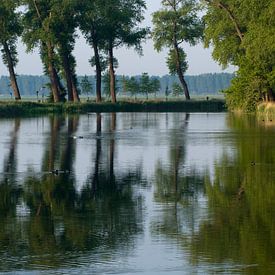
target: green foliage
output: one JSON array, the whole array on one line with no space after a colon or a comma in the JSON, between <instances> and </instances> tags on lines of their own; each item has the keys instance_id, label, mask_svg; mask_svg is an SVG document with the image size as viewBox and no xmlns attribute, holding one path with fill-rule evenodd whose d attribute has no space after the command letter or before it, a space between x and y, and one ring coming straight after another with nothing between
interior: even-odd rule
<instances>
[{"instance_id":1,"label":"green foliage","mask_svg":"<svg viewBox=\"0 0 275 275\"><path fill-rule=\"evenodd\" d=\"M163 8L153 14L153 20L154 28L152 32L154 43L156 50L160 51L164 48L173 48L175 42L178 46L184 42L186 42L191 45L195 45L200 39L202 35L203 26L197 14L198 8L196 1L192 0L182 0L178 1L174 0L170 1L166 0L163 0L162 3Z\"/></svg>"},{"instance_id":2,"label":"green foliage","mask_svg":"<svg viewBox=\"0 0 275 275\"><path fill-rule=\"evenodd\" d=\"M217 74L205 74L193 76L187 76L185 77L191 92L194 95L217 95L219 91L227 89L230 85L231 81L234 76L233 74L223 73ZM41 87L45 86L44 93L48 94L50 89L49 78L46 76L20 75L17 76L18 83L22 96L27 97L34 97L36 91L40 91ZM168 85L168 90L172 90L172 84L177 81L177 76L166 75L165 76L159 77L155 76L150 78L151 80L156 79L160 82L160 91L156 89L160 96L165 93L165 90ZM0 96L6 97L10 95L11 90L9 78L6 76L0 76ZM88 78L93 87L96 85L95 76L89 75ZM123 79L121 76L117 76L118 86L123 87ZM78 83L82 83L81 82L84 76L78 76ZM139 83L140 76L133 76ZM129 76L125 76L126 83L129 79ZM125 93L125 87L124 90Z\"/></svg>"},{"instance_id":3,"label":"green foliage","mask_svg":"<svg viewBox=\"0 0 275 275\"><path fill-rule=\"evenodd\" d=\"M131 92L129 93L133 96L136 96L140 91L140 84L137 80L135 76L134 78L133 76L128 79L125 79L125 87L126 91Z\"/></svg>"},{"instance_id":4,"label":"green foliage","mask_svg":"<svg viewBox=\"0 0 275 275\"><path fill-rule=\"evenodd\" d=\"M226 90L225 94L226 96L226 100L228 107L232 110L242 110L250 112L254 112L256 109L258 103L264 95L255 87L260 87L262 80L261 78L251 73L251 70L245 70L245 68L241 67L238 72L235 78L232 80L230 88Z\"/></svg>"},{"instance_id":5,"label":"green foliage","mask_svg":"<svg viewBox=\"0 0 275 275\"><path fill-rule=\"evenodd\" d=\"M17 10L19 5L18 1L2 0L0 2L0 46L3 60L4 64L8 65L8 58L7 53L4 49L3 45L5 42L8 46L11 56L13 65L14 67L18 63L16 45L18 37L22 34L21 14Z\"/></svg>"},{"instance_id":6,"label":"green foliage","mask_svg":"<svg viewBox=\"0 0 275 275\"><path fill-rule=\"evenodd\" d=\"M172 88L172 93L174 96L178 96L182 94L183 94L183 90L181 86L182 85L180 85L177 83L173 83Z\"/></svg>"},{"instance_id":7,"label":"green foliage","mask_svg":"<svg viewBox=\"0 0 275 275\"><path fill-rule=\"evenodd\" d=\"M175 50L171 49L170 50L167 59L167 64L169 71L170 74L172 75L176 75L177 73L177 58ZM179 49L179 53L180 59L179 57L180 62L180 66L183 73L185 73L186 72L188 68L188 64L186 60L186 53L181 49Z\"/></svg>"},{"instance_id":8,"label":"green foliage","mask_svg":"<svg viewBox=\"0 0 275 275\"><path fill-rule=\"evenodd\" d=\"M138 112L142 111L145 112L149 111L162 112L180 112L184 111L189 112L220 112L225 110L224 100L202 101L160 101L152 100L146 101L142 100L133 102L125 100L126 101L120 101L115 104L107 101L99 104L94 102L76 103L61 103L57 104L51 103L23 102L9 102L5 101L0 103L0 113L1 117L9 117L32 116L36 115L40 116L46 114L77 114L91 112Z\"/></svg>"},{"instance_id":9,"label":"green foliage","mask_svg":"<svg viewBox=\"0 0 275 275\"><path fill-rule=\"evenodd\" d=\"M160 51L164 48L169 48L169 54L167 60L168 67L171 74L177 74L185 93L186 99L189 100L190 98L188 87L184 79L184 74L187 69L186 55L182 47L183 42L194 46L202 37L203 25L197 14L198 10L197 0L162 0L162 9L153 14L153 21L154 27L152 34L155 50Z\"/></svg>"},{"instance_id":10,"label":"green foliage","mask_svg":"<svg viewBox=\"0 0 275 275\"><path fill-rule=\"evenodd\" d=\"M91 82L89 80L87 75L85 75L82 79L80 83L81 91L82 93L87 95L92 94L93 90L93 86Z\"/></svg>"},{"instance_id":11,"label":"green foliage","mask_svg":"<svg viewBox=\"0 0 275 275\"><path fill-rule=\"evenodd\" d=\"M269 0L265 1L247 0L242 1L234 0L226 1L206 1L208 5L207 13L204 17L206 27L205 32L205 46L214 46L213 55L214 59L224 66L231 64L239 67L237 76L227 94L228 104L232 109L240 109L248 111L255 110L256 105L262 100L273 101L275 98L275 75L274 71L275 65L275 18L274 20L275 0Z\"/></svg>"},{"instance_id":12,"label":"green foliage","mask_svg":"<svg viewBox=\"0 0 275 275\"><path fill-rule=\"evenodd\" d=\"M148 100L148 95L154 93L156 93L160 88L160 83L158 79L156 78L150 78L148 74L149 73L143 73L141 76L140 81L140 85L139 83L141 93L145 93Z\"/></svg>"},{"instance_id":13,"label":"green foliage","mask_svg":"<svg viewBox=\"0 0 275 275\"><path fill-rule=\"evenodd\" d=\"M156 94L155 95L156 97L157 92L159 92L161 87L160 82L161 81L157 78L156 77L152 77L151 80L151 92Z\"/></svg>"},{"instance_id":14,"label":"green foliage","mask_svg":"<svg viewBox=\"0 0 275 275\"><path fill-rule=\"evenodd\" d=\"M83 1L80 12L79 23L81 29L90 45L92 45L95 52L97 51L101 60L97 67L98 73L100 73L106 69L107 65L102 57L106 55L108 56L108 64L112 67L116 61L113 55L113 50L122 46L133 47L140 55L142 52L141 43L146 37L149 29L139 27L140 23L144 20L143 14L146 7L145 1L141 0L104 0L106 1L97 0L93 1ZM96 65L95 57L91 59L92 65ZM113 70L109 70L109 73L114 73ZM110 89L115 90L115 87L110 87Z\"/></svg>"},{"instance_id":15,"label":"green foliage","mask_svg":"<svg viewBox=\"0 0 275 275\"><path fill-rule=\"evenodd\" d=\"M20 12L16 11L19 5L19 1L1 0L0 3L0 45L4 43L2 42L6 42L10 45L9 46L13 48L11 51L13 53L14 65L16 65L17 61L16 56L17 54L15 44L16 46L17 38L22 34L21 16ZM5 62L6 58L4 55L4 60Z\"/></svg>"}]
</instances>

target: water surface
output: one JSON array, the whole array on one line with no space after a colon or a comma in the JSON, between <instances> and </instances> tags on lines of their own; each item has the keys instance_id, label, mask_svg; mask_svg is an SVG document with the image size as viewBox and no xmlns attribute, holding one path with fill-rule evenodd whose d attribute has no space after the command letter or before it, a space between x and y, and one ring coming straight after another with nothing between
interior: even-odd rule
<instances>
[{"instance_id":1,"label":"water surface","mask_svg":"<svg viewBox=\"0 0 275 275\"><path fill-rule=\"evenodd\" d=\"M197 274L223 273L228 274L275 274L275 126L257 120L250 116L237 117L229 114L143 113L107 114L103 113L78 116L55 116L24 119L0 119L0 271L12 274Z\"/></svg>"}]
</instances>

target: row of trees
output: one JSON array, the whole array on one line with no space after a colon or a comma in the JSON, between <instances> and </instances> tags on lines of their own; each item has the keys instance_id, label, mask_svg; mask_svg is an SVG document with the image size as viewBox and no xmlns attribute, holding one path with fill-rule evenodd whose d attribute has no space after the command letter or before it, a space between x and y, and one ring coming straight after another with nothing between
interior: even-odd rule
<instances>
[{"instance_id":1,"label":"row of trees","mask_svg":"<svg viewBox=\"0 0 275 275\"><path fill-rule=\"evenodd\" d=\"M143 13L146 7L144 0L108 0L104 1L100 0L87 1L47 0L25 0L17 1L3 0L0 4L1 35L0 39L3 46L3 58L5 63L9 66L12 86L16 86L16 77L13 69L17 61L16 42L18 37L21 36L23 41L26 45L29 52L35 48L39 48L41 59L44 66L45 74L50 78L50 85L54 102L58 102L63 101L66 93L69 101L79 102L79 93L77 87L77 81L75 69L76 65L76 61L72 53L74 48L77 28L79 28L94 51L94 55L90 62L96 67L97 85L97 101L101 101L101 78L102 72L108 67L110 79L110 92L112 97L112 101L116 103L115 84L115 67L117 62L114 56L114 49L122 46L133 47L141 54L141 43L148 33L148 28L138 28L139 23L143 20ZM19 89L14 94L16 99L20 99ZM62 84L61 79L65 79L66 89Z\"/></svg>"},{"instance_id":2,"label":"row of trees","mask_svg":"<svg viewBox=\"0 0 275 275\"><path fill-rule=\"evenodd\" d=\"M149 77L148 73L143 73L139 79L133 76L129 78L127 78L123 77L122 81L123 89L124 92L130 92L130 94L135 96L140 93L145 93L148 100L149 93L150 94L154 93L156 94L160 89L160 83L159 79L154 77L152 78Z\"/></svg>"},{"instance_id":3,"label":"row of trees","mask_svg":"<svg viewBox=\"0 0 275 275\"><path fill-rule=\"evenodd\" d=\"M162 0L162 8L153 14L153 30L139 27L146 7L145 0L93 0L89 1L47 0L2 0L0 4L0 42L2 47L3 59L8 66L15 98L20 100L20 96L13 67L17 64L16 39L21 36L29 51L39 48L45 72L50 77L50 85L54 102L63 101L66 93L69 101L79 101L75 69L76 61L72 53L74 48L77 28L81 30L93 51L93 56L90 60L91 65L96 67L96 85L97 101L101 102L101 91L102 73L108 70L110 94L113 102L116 102L116 82L115 69L118 63L114 55L114 49L122 46L134 47L138 54L142 53L141 44L150 34L154 41L155 50L160 51L164 48L169 48L167 63L171 74L177 75L179 79L186 98L191 99L184 75L188 67L186 56L182 43L188 43L193 46L203 38L206 46L213 46L213 56L223 67L232 64L238 68L237 76L227 94L228 102L231 107L246 109L253 107L261 100L273 101L275 97L275 84L274 63L275 58L274 37L275 29L274 14L275 0L260 1L254 0L245 0L241 2L237 0ZM198 14L203 7L206 15L201 19ZM62 85L61 79L65 80L66 88Z\"/></svg>"},{"instance_id":4,"label":"row of trees","mask_svg":"<svg viewBox=\"0 0 275 275\"><path fill-rule=\"evenodd\" d=\"M234 74L224 73L217 73L213 74L205 74L193 76L186 75L185 78L191 95L216 95L221 91L227 89L230 85L230 83L234 76ZM38 93L40 97L47 96L49 93L49 87L46 85L49 81L48 77L44 76L24 75L18 75L17 80L21 95L22 96L31 96L33 97ZM94 75L77 76L78 88L82 95L90 95L94 97L96 96L95 91L96 83L96 79ZM163 76L150 76L151 81L154 79L160 81L160 90L152 91L158 95L163 96L168 87L168 91L173 90L173 84L180 84L177 76L165 75ZM10 86L10 81L8 76L0 76L0 96L6 96L10 95L12 98L12 90ZM131 95L130 91L128 91L123 83L125 79L128 80L132 77L128 76L116 75L116 80L117 94ZM108 81L107 75L103 76L102 90L105 96L109 96L108 84L104 81ZM138 83L140 81L141 75L134 76L134 77ZM144 91L141 92L144 96Z\"/></svg>"},{"instance_id":5,"label":"row of trees","mask_svg":"<svg viewBox=\"0 0 275 275\"><path fill-rule=\"evenodd\" d=\"M144 18L143 14L146 8L145 0L94 0L90 1L46 0L19 0L15 1L3 0L0 5L1 13L0 18L4 32L3 37L4 62L9 66L13 90L16 99L21 99L14 71L17 60L16 43L17 39L20 35L29 52L38 47L45 73L49 77L53 100L55 102L63 101L66 94L69 101L79 102L79 94L75 69L76 61L72 53L75 45L76 33L78 29L83 33L88 43L94 51L89 63L96 68L96 88L97 102L101 102L102 73L107 70L109 79L109 88L112 102L116 102L116 81L115 72L118 62L114 56L114 49L122 46L134 47L138 54L142 53L141 43L149 36L149 28L138 27ZM172 74L177 74L187 99L190 99L189 91L184 76L187 66L186 55L180 46L184 41L194 45L202 36L203 25L197 14L197 1L193 0L171 1L163 0L163 9L153 15L154 30L150 33L155 43L155 48L159 51L166 47L170 49L167 63ZM130 90L143 89L142 80L146 85L146 94L150 93L153 88L158 90L159 84L156 80L149 84L149 75L143 75L140 86L132 77L126 84ZM61 80L65 81L65 88Z\"/></svg>"}]
</instances>

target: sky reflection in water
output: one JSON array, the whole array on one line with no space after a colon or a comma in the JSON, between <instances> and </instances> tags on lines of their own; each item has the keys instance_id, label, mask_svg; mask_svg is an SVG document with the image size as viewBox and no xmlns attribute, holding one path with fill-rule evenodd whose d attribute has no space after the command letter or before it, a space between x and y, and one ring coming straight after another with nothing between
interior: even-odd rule
<instances>
[{"instance_id":1,"label":"sky reflection in water","mask_svg":"<svg viewBox=\"0 0 275 275\"><path fill-rule=\"evenodd\" d=\"M274 142L275 128L258 123L254 117L237 117L227 114L144 113L104 114L61 117L56 116L25 119L9 119L0 121L0 272L60 274L123 273L151 274L230 273L270 274L275 272L274 225L275 195L273 166L275 161Z\"/></svg>"}]
</instances>

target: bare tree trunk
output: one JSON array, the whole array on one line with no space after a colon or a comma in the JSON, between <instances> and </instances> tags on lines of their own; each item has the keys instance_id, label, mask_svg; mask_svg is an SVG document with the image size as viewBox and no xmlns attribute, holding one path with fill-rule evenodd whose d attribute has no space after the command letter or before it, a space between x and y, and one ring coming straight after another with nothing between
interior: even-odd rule
<instances>
[{"instance_id":1,"label":"bare tree trunk","mask_svg":"<svg viewBox=\"0 0 275 275\"><path fill-rule=\"evenodd\" d=\"M79 94L76 83L76 79L72 62L69 61L74 58L72 56L71 54L66 48L61 45L60 54L60 55L62 59L62 63L65 75L66 83L67 84L68 100L69 101L79 102L80 101L79 96Z\"/></svg>"},{"instance_id":2,"label":"bare tree trunk","mask_svg":"<svg viewBox=\"0 0 275 275\"><path fill-rule=\"evenodd\" d=\"M269 86L267 93L267 101L271 102L274 101L275 101L275 97L274 92Z\"/></svg>"},{"instance_id":3,"label":"bare tree trunk","mask_svg":"<svg viewBox=\"0 0 275 275\"><path fill-rule=\"evenodd\" d=\"M96 41L93 41L93 46L95 59L96 73L96 102L102 102L101 91L102 74L102 70L100 62L100 58L98 49L98 45L97 45Z\"/></svg>"},{"instance_id":4,"label":"bare tree trunk","mask_svg":"<svg viewBox=\"0 0 275 275\"><path fill-rule=\"evenodd\" d=\"M9 47L6 41L4 41L3 46L4 46L4 50L7 60L8 64L7 64L10 76L10 80L13 91L14 96L16 100L21 100L20 92L18 86L16 77L14 69L13 61Z\"/></svg>"},{"instance_id":5,"label":"bare tree trunk","mask_svg":"<svg viewBox=\"0 0 275 275\"><path fill-rule=\"evenodd\" d=\"M112 100L112 103L116 103L117 100L116 99L115 82L115 77L114 64L113 47L112 42L110 42L109 45L109 65L110 83L110 92Z\"/></svg>"},{"instance_id":6,"label":"bare tree trunk","mask_svg":"<svg viewBox=\"0 0 275 275\"><path fill-rule=\"evenodd\" d=\"M68 97L68 101L73 101L73 90L71 78L69 62L68 57L65 53L61 53L63 66L65 76L67 87Z\"/></svg>"},{"instance_id":7,"label":"bare tree trunk","mask_svg":"<svg viewBox=\"0 0 275 275\"><path fill-rule=\"evenodd\" d=\"M53 95L54 101L55 102L60 102L61 97L60 96L59 89L59 85L57 77L57 75L53 62L53 49L50 42L47 42L48 63L48 71L51 83L51 87Z\"/></svg>"},{"instance_id":8,"label":"bare tree trunk","mask_svg":"<svg viewBox=\"0 0 275 275\"><path fill-rule=\"evenodd\" d=\"M73 96L73 100L74 102L78 102L80 101L79 94L76 83L76 75L75 77L74 73L71 73L72 88Z\"/></svg>"}]
</instances>

